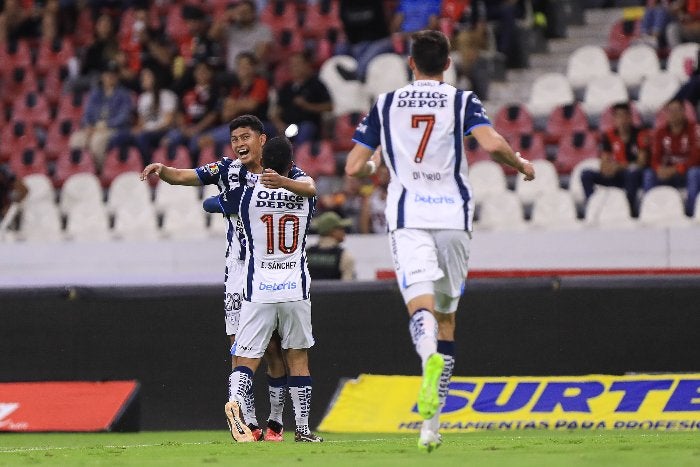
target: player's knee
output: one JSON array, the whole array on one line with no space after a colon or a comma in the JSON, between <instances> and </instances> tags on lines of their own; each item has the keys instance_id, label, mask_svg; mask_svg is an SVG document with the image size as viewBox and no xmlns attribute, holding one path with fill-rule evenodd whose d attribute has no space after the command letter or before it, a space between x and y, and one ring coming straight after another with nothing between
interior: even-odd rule
<instances>
[{"instance_id":1,"label":"player's knee","mask_svg":"<svg viewBox=\"0 0 700 467\"><path fill-rule=\"evenodd\" d=\"M460 297L452 297L448 295L441 293L435 293L435 311L439 314L448 315L452 315L452 320L454 320L454 312L456 312ZM439 322L441 318L437 318Z\"/></svg>"}]
</instances>

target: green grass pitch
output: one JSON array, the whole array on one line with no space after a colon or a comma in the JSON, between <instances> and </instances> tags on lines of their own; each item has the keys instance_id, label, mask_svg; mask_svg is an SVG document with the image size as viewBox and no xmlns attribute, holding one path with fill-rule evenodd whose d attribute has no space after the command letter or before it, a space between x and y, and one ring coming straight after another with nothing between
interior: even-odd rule
<instances>
[{"instance_id":1,"label":"green grass pitch","mask_svg":"<svg viewBox=\"0 0 700 467\"><path fill-rule=\"evenodd\" d=\"M0 466L37 465L79 466L86 465L121 466L190 466L199 465L274 466L399 466L403 467L432 465L449 466L662 466L700 466L700 433L633 431L629 432L591 431L554 432L550 431L489 432L445 435L443 446L429 454L418 452L416 435L359 434L326 434L323 444L296 444L288 433L284 443L266 443L234 444L227 431L213 431L77 434L0 434Z\"/></svg>"}]
</instances>

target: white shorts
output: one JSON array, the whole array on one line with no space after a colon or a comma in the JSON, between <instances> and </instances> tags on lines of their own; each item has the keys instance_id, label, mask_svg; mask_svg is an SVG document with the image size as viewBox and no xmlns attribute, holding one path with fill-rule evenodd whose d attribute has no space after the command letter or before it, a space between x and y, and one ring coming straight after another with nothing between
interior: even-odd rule
<instances>
[{"instance_id":1,"label":"white shorts","mask_svg":"<svg viewBox=\"0 0 700 467\"><path fill-rule=\"evenodd\" d=\"M412 291L410 285L421 283L432 284L432 291L436 298L436 311L446 313L456 311L458 298L462 295L467 274L470 242L470 235L467 231L443 229L403 229L392 230L389 235L395 271L399 287L406 303L417 296L426 293L424 289Z\"/></svg>"},{"instance_id":2,"label":"white shorts","mask_svg":"<svg viewBox=\"0 0 700 467\"><path fill-rule=\"evenodd\" d=\"M232 336L236 334L239 324L239 320L242 303L242 296L245 279L244 268L244 262L236 260L226 260L225 292L224 305L226 334Z\"/></svg>"},{"instance_id":3,"label":"white shorts","mask_svg":"<svg viewBox=\"0 0 700 467\"><path fill-rule=\"evenodd\" d=\"M250 358L259 358L263 356L274 330L277 330L280 336L282 349L308 349L314 345L311 321L311 304L310 299L289 302L269 303L243 302L236 344L235 355Z\"/></svg>"}]
</instances>

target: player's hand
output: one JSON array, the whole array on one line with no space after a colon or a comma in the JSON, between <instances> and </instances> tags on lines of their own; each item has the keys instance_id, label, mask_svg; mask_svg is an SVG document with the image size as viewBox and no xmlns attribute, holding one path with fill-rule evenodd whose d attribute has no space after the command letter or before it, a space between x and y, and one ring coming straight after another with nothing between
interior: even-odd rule
<instances>
[{"instance_id":1,"label":"player's hand","mask_svg":"<svg viewBox=\"0 0 700 467\"><path fill-rule=\"evenodd\" d=\"M535 179L535 172L534 167L531 162L521 157L520 159L521 163L521 166L519 170L524 176L525 174L524 181L531 181Z\"/></svg>"},{"instance_id":2,"label":"player's hand","mask_svg":"<svg viewBox=\"0 0 700 467\"><path fill-rule=\"evenodd\" d=\"M260 179L260 181L265 188L273 189L280 188L284 187L284 183L287 178L280 175L275 171L271 169L265 169Z\"/></svg>"},{"instance_id":3,"label":"player's hand","mask_svg":"<svg viewBox=\"0 0 700 467\"><path fill-rule=\"evenodd\" d=\"M147 176L153 173L160 177L161 172L163 168L164 167L162 163L150 163L152 164L147 165L142 172L140 177L141 181L146 180Z\"/></svg>"}]
</instances>

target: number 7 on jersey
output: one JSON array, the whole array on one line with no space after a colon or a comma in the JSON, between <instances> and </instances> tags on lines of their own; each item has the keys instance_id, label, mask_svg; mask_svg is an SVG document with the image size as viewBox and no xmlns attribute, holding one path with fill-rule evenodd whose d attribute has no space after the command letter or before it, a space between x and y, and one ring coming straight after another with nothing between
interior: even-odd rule
<instances>
[{"instance_id":1,"label":"number 7 on jersey","mask_svg":"<svg viewBox=\"0 0 700 467\"><path fill-rule=\"evenodd\" d=\"M417 151L414 160L417 163L421 163L424 156L424 153L432 132L435 122L435 115L429 114L431 115L411 115L411 128L419 128L419 124L425 122L426 126Z\"/></svg>"}]
</instances>

